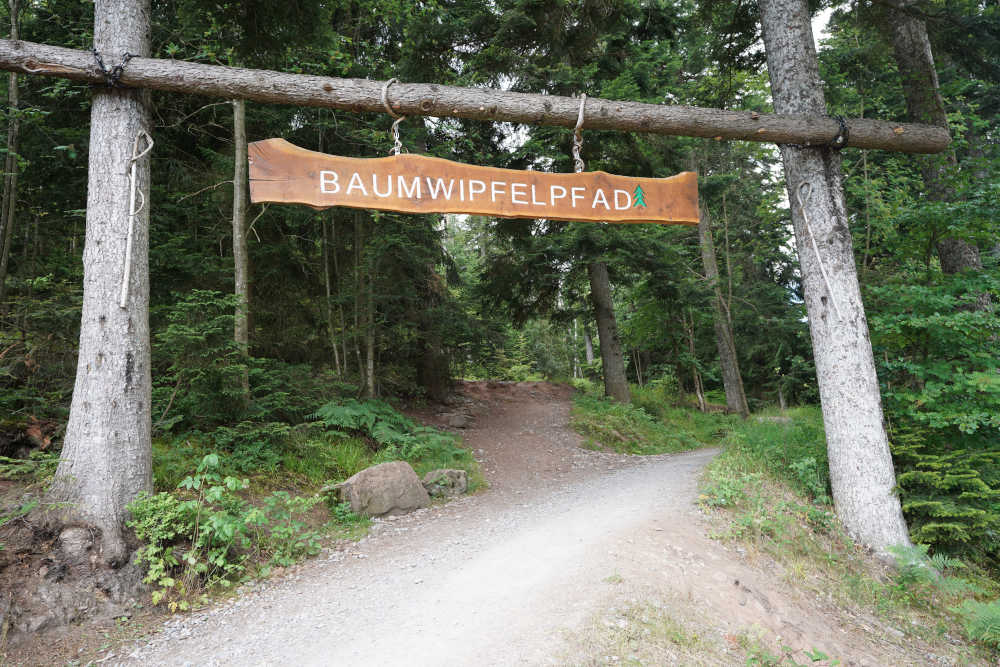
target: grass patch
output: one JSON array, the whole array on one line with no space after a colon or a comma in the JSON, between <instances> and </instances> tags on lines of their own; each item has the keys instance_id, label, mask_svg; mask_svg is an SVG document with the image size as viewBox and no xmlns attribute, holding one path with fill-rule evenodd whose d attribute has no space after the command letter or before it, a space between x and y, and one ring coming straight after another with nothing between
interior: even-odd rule
<instances>
[{"instance_id":1,"label":"grass patch","mask_svg":"<svg viewBox=\"0 0 1000 667\"><path fill-rule=\"evenodd\" d=\"M733 425L722 454L710 463L703 478L700 503L716 517L716 537L743 545L749 560L769 558L781 565L789 585L831 601L850 615L875 614L888 637L919 637L947 655L958 653L965 659L984 659L988 653L984 645L954 647L949 638L963 634L964 601L982 597L997 586L981 573L953 559L927 556L926 547L898 550L896 569L878 563L848 537L833 513L821 413L816 408L799 408L780 415L764 414ZM767 656L763 651L755 664L786 664L784 655Z\"/></svg>"},{"instance_id":2,"label":"grass patch","mask_svg":"<svg viewBox=\"0 0 1000 667\"><path fill-rule=\"evenodd\" d=\"M587 439L584 446L593 449L610 449L622 454L649 455L684 451L715 444L733 422L731 417L716 413L707 414L664 405L659 407L655 415L635 404L621 404L610 399L585 393L578 393L574 396L571 417L571 426Z\"/></svg>"}]
</instances>

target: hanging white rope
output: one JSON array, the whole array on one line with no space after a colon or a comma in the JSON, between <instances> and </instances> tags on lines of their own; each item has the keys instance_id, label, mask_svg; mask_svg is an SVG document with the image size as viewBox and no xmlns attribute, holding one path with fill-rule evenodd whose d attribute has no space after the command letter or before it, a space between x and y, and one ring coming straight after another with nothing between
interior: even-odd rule
<instances>
[{"instance_id":1,"label":"hanging white rope","mask_svg":"<svg viewBox=\"0 0 1000 667\"><path fill-rule=\"evenodd\" d=\"M586 100L586 94L581 94L581 100L579 109L577 122L574 131L574 135L572 151L575 173L583 172L585 165L581 157L581 151L583 143L582 134L582 130Z\"/></svg>"},{"instance_id":2,"label":"hanging white rope","mask_svg":"<svg viewBox=\"0 0 1000 667\"><path fill-rule=\"evenodd\" d=\"M137 161L150 152L153 147L154 143L150 135L144 130L140 130L134 141L132 153L129 163L130 193L129 218L123 276L120 294L119 306L123 309L127 308L129 285L130 287L133 243L136 216L141 212L145 205L145 197L138 188L137 177ZM141 151L139 150L141 138L146 140L146 147Z\"/></svg>"},{"instance_id":3,"label":"hanging white rope","mask_svg":"<svg viewBox=\"0 0 1000 667\"><path fill-rule=\"evenodd\" d=\"M796 194L805 226L810 238L811 244L815 254L818 265L828 293L829 298L839 319L843 321L843 317L831 286L830 281L810 224L805 204L809 201L812 191L812 184L808 181L803 181L796 190Z\"/></svg>"},{"instance_id":4,"label":"hanging white rope","mask_svg":"<svg viewBox=\"0 0 1000 667\"><path fill-rule=\"evenodd\" d=\"M383 86L381 92L381 99L383 106L388 114L395 119L391 127L391 135L394 141L394 145L392 151L394 155L399 155L402 149L402 145L399 134L399 124L407 117L398 114L393 111L388 101L387 95L389 86L393 83L398 83L397 78L390 78Z\"/></svg>"}]
</instances>

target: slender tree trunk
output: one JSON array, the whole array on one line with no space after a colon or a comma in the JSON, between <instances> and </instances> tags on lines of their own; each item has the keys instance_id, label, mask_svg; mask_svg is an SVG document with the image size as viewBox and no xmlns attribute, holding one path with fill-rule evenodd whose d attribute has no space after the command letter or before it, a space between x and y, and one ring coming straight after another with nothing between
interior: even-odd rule
<instances>
[{"instance_id":1,"label":"slender tree trunk","mask_svg":"<svg viewBox=\"0 0 1000 667\"><path fill-rule=\"evenodd\" d=\"M326 323L327 333L330 337L330 345L333 349L333 367L337 374L340 375L340 355L337 351L337 328L333 320L333 289L330 278L330 235L326 228L326 216L321 219L323 227L323 284L326 289ZM333 219L329 223L333 225Z\"/></svg>"},{"instance_id":2,"label":"slender tree trunk","mask_svg":"<svg viewBox=\"0 0 1000 667\"><path fill-rule=\"evenodd\" d=\"M17 72L10 72L8 79L8 111L10 118L8 127L7 152L5 160L2 199L0 206L0 312L4 311L6 299L6 280L8 272L10 249L12 244L14 225L14 213L16 208L18 165L17 161L20 127L18 78ZM9 0L11 28L10 34L12 40L19 40L19 17L21 9L20 0Z\"/></svg>"},{"instance_id":3,"label":"slender tree trunk","mask_svg":"<svg viewBox=\"0 0 1000 667\"><path fill-rule=\"evenodd\" d=\"M152 490L150 418L151 383L148 314L149 288L148 265L149 155L136 162L138 201L146 203L135 217L130 273L125 269L126 249L130 218L130 175L134 143L140 134L149 130L149 92L135 89L94 88L92 105L84 262L84 288L77 373L63 449L49 498L62 503L74 537L79 537L80 524L92 527L97 561L114 566L126 564L129 552L125 536L126 505L141 492ZM118 62L126 52L143 56L149 55L150 0L96 0L94 42L106 62ZM131 274L125 308L118 304L124 274ZM79 544L63 532L64 547Z\"/></svg>"},{"instance_id":4,"label":"slender tree trunk","mask_svg":"<svg viewBox=\"0 0 1000 667\"><path fill-rule=\"evenodd\" d=\"M338 327L340 336L342 367L342 371L345 375L348 371L348 353L346 327L346 323L343 306L338 297L337 309L338 317ZM330 223L330 251L332 255L333 265L333 277L339 292L341 284L341 275L337 249L338 249L336 218L331 218Z\"/></svg>"},{"instance_id":5,"label":"slender tree trunk","mask_svg":"<svg viewBox=\"0 0 1000 667\"><path fill-rule=\"evenodd\" d=\"M239 350L244 364L248 363L249 349L249 330L248 325L249 303L249 266L246 230L248 167L246 130L245 101L241 99L233 100L234 146L233 213L232 222L234 269L234 290L237 301L234 320L234 339ZM245 365L241 377L241 383L244 400L249 400L249 380L248 369Z\"/></svg>"},{"instance_id":6,"label":"slender tree trunk","mask_svg":"<svg viewBox=\"0 0 1000 667\"><path fill-rule=\"evenodd\" d=\"M885 557L887 546L910 543L895 487L895 478L886 432L867 323L861 298L841 182L840 155L831 149L783 145L781 149L802 276L828 447L832 491L837 512L849 534ZM825 105L806 0L758 0L775 110L784 114L825 113ZM801 184L812 189L800 206Z\"/></svg>"},{"instance_id":7,"label":"slender tree trunk","mask_svg":"<svg viewBox=\"0 0 1000 667\"><path fill-rule=\"evenodd\" d=\"M745 418L750 415L740 371L729 310L719 283L719 274L712 235L711 222L707 209L702 205L700 213L699 233L703 263L705 274L713 293L714 327L719 354L728 411L740 415Z\"/></svg>"},{"instance_id":8,"label":"slender tree trunk","mask_svg":"<svg viewBox=\"0 0 1000 667\"><path fill-rule=\"evenodd\" d=\"M366 275L364 279L365 297L365 371L364 378L367 398L375 398L377 394L375 376L375 337L374 312L374 271L369 258L366 257Z\"/></svg>"},{"instance_id":9,"label":"slender tree trunk","mask_svg":"<svg viewBox=\"0 0 1000 667\"><path fill-rule=\"evenodd\" d=\"M895 58L902 82L909 117L914 121L949 129L930 43L924 21L907 10L915 4L915 0L889 0L886 17ZM937 249L942 271L947 274L954 274L966 269L983 270L979 248L959 238L945 237L938 240ZM946 182L946 170L956 165L956 155L950 148L943 155L921 158L921 173L930 201L948 201L956 196ZM983 306L989 306L988 296Z\"/></svg>"},{"instance_id":10,"label":"slender tree trunk","mask_svg":"<svg viewBox=\"0 0 1000 667\"><path fill-rule=\"evenodd\" d=\"M700 412L707 412L707 402L705 397L702 379L698 367L696 353L696 345L694 329L694 319L692 314L689 322L686 316L682 316L688 340L688 351L691 358L691 368L693 385Z\"/></svg>"},{"instance_id":11,"label":"slender tree trunk","mask_svg":"<svg viewBox=\"0 0 1000 667\"><path fill-rule=\"evenodd\" d=\"M361 220L360 213L355 212L354 231L354 285L353 316L354 332L352 338L355 355L357 363L359 379L363 380L365 376L364 367L362 360L359 338L360 334L360 302L362 298L362 269L361 265L362 251L361 252L363 230Z\"/></svg>"},{"instance_id":12,"label":"slender tree trunk","mask_svg":"<svg viewBox=\"0 0 1000 667\"><path fill-rule=\"evenodd\" d=\"M630 403L630 392L625 371L623 355L614 312L607 266L604 262L591 262L588 266L591 294L598 331L603 367L605 390L606 395L622 403Z\"/></svg>"},{"instance_id":13,"label":"slender tree trunk","mask_svg":"<svg viewBox=\"0 0 1000 667\"><path fill-rule=\"evenodd\" d=\"M587 364L591 364L595 361L594 349L590 332L589 327L585 326L583 328L583 332L585 347L585 357Z\"/></svg>"}]
</instances>

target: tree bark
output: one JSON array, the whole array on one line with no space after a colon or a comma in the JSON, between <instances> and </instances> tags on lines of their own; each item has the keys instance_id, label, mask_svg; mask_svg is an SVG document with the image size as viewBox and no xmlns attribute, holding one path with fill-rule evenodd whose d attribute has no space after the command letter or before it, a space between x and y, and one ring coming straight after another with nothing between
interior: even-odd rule
<instances>
[{"instance_id":1,"label":"tree bark","mask_svg":"<svg viewBox=\"0 0 1000 667\"><path fill-rule=\"evenodd\" d=\"M902 82L909 117L915 122L938 126L948 132L948 123L929 39L924 21L907 10L914 4L914 0L895 0L888 3L886 16L894 54ZM959 238L945 237L937 241L937 249L942 271L946 274L956 274L966 269L983 270L979 248ZM947 150L943 156L920 160L922 178L930 201L948 201L955 195L947 185L945 171L958 163L953 150Z\"/></svg>"},{"instance_id":2,"label":"tree bark","mask_svg":"<svg viewBox=\"0 0 1000 667\"><path fill-rule=\"evenodd\" d=\"M719 354L728 411L746 418L750 414L740 371L729 310L719 283L719 273L712 234L710 217L706 208L702 205L698 229L701 245L701 252L706 278L713 293L714 327Z\"/></svg>"},{"instance_id":3,"label":"tree bark","mask_svg":"<svg viewBox=\"0 0 1000 667\"><path fill-rule=\"evenodd\" d=\"M584 340L585 344L585 358L587 364L592 364L595 359L593 344L589 328L585 326L583 329Z\"/></svg>"},{"instance_id":4,"label":"tree bark","mask_svg":"<svg viewBox=\"0 0 1000 667\"><path fill-rule=\"evenodd\" d=\"M148 274L149 156L139 159L136 165L138 200L146 203L135 217L129 288L125 308L118 304L123 279L130 214L130 175L134 143L140 134L149 130L149 92L140 90L108 87L94 89L91 119L83 297L78 366L64 446L48 499L66 504L61 520L97 529L98 560L113 567L126 563L129 553L125 538L126 505L141 492L151 490L150 350L148 316L149 284ZM149 53L150 27L150 0L96 0L94 42L106 62L118 62L126 52L144 55Z\"/></svg>"},{"instance_id":5,"label":"tree bark","mask_svg":"<svg viewBox=\"0 0 1000 667\"><path fill-rule=\"evenodd\" d=\"M323 285L326 289L326 322L327 334L330 338L330 345L333 349L333 367L339 377L340 374L340 355L337 350L337 328L333 318L333 286L330 277L330 235L326 228L326 216L320 220L323 227ZM331 219L330 224L334 224Z\"/></svg>"},{"instance_id":6,"label":"tree bark","mask_svg":"<svg viewBox=\"0 0 1000 667\"><path fill-rule=\"evenodd\" d=\"M801 270L828 447L831 482L836 510L848 533L886 558L886 547L910 542L895 489L894 471L883 420L882 408L867 324L860 293L842 189L839 154L830 149L784 145L781 149ZM782 113L824 113L825 105L806 0L759 0L774 107ZM800 186L806 182L812 189L800 206Z\"/></svg>"},{"instance_id":7,"label":"tree bark","mask_svg":"<svg viewBox=\"0 0 1000 667\"><path fill-rule=\"evenodd\" d=\"M702 380L698 367L696 352L696 345L694 329L694 318L692 313L689 323L686 315L682 315L682 317L688 340L688 351L691 358L691 369L693 386L700 412L707 412L707 403L704 392Z\"/></svg>"},{"instance_id":8,"label":"tree bark","mask_svg":"<svg viewBox=\"0 0 1000 667\"><path fill-rule=\"evenodd\" d=\"M234 68L163 59L139 58L130 62L121 79L127 85L175 92L280 104L334 108L355 112L385 112L380 96L385 82L357 79L347 79ZM825 145L838 134L839 123L825 114L825 108L798 115L746 112L587 98L586 128L594 130L612 130L747 141ZM449 117L567 127L575 127L579 111L579 98L521 93L483 88L464 88L432 84L396 83L390 90L389 98L393 109L402 115ZM0 69L61 77L101 84L104 78L94 71L92 53L20 41L0 40ZM948 147L950 136L940 128L863 119L848 120L851 147L910 152L938 152Z\"/></svg>"},{"instance_id":9,"label":"tree bark","mask_svg":"<svg viewBox=\"0 0 1000 667\"><path fill-rule=\"evenodd\" d=\"M237 301L234 320L234 339L245 365L248 360L249 344L248 315L249 311L249 266L246 229L248 173L245 103L242 99L233 100L234 116L234 165L232 230L233 228L234 290ZM245 400L249 400L249 381L248 368L244 366L241 378L242 391Z\"/></svg>"},{"instance_id":10,"label":"tree bark","mask_svg":"<svg viewBox=\"0 0 1000 667\"><path fill-rule=\"evenodd\" d=\"M9 258L12 243L14 226L14 213L16 208L18 167L17 156L19 143L20 125L18 79L17 72L10 72L8 79L8 111L10 118L8 127L7 150L4 166L4 174L2 198L0 205L0 312L4 310L6 299L6 279L8 274ZM11 28L10 34L12 40L19 40L19 17L21 9L20 0L9 0Z\"/></svg>"},{"instance_id":11,"label":"tree bark","mask_svg":"<svg viewBox=\"0 0 1000 667\"><path fill-rule=\"evenodd\" d=\"M603 367L605 395L623 403L629 403L631 399L624 364L623 355L614 312L607 266L604 262L596 262L588 263L588 274L590 282L591 294L595 317L597 323Z\"/></svg>"}]
</instances>

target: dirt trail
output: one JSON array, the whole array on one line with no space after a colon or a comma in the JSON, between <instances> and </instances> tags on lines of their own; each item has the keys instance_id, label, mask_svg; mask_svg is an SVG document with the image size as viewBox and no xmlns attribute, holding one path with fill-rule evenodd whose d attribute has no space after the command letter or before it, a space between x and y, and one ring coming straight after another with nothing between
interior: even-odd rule
<instances>
[{"instance_id":1,"label":"dirt trail","mask_svg":"<svg viewBox=\"0 0 1000 667\"><path fill-rule=\"evenodd\" d=\"M376 520L369 537L354 545L325 553L280 579L262 583L233 601L172 621L149 644L119 652L132 664L207 665L432 665L593 664L602 658L592 655L591 628L611 609L648 599L706 620L700 632L715 648L697 664L744 664L745 657L732 641L734 634L756 627L778 642L800 649L818 648L847 664L905 664L898 641L883 628L850 626L829 615L822 602L802 598L778 576L754 570L735 551L706 538L703 518L694 504L699 471L714 456L715 450L642 458L586 451L568 427L569 391L561 387L524 383L517 385L465 385L465 409L474 412L474 422L462 435L481 461L492 488L477 495L392 520Z\"/></svg>"}]
</instances>

